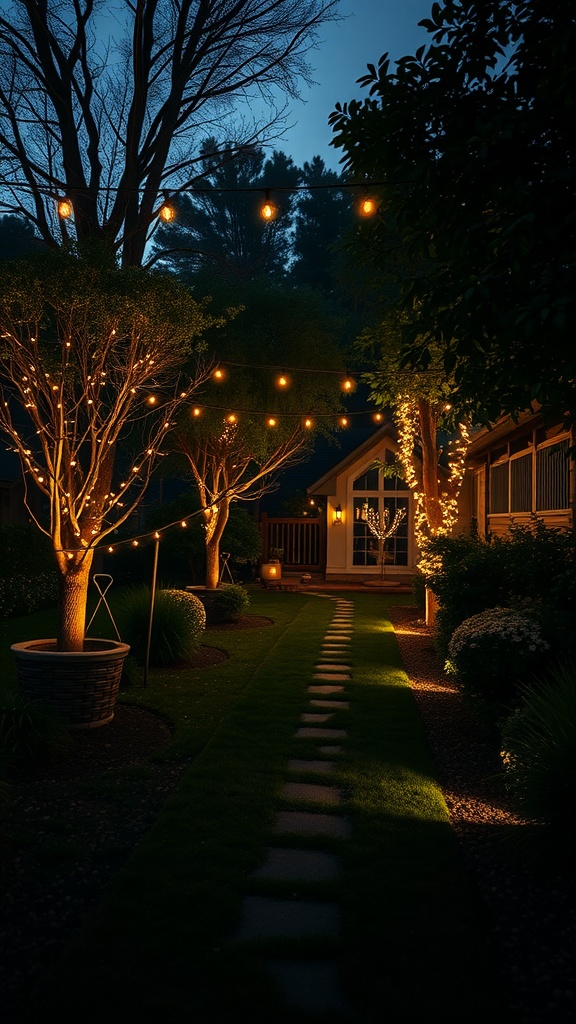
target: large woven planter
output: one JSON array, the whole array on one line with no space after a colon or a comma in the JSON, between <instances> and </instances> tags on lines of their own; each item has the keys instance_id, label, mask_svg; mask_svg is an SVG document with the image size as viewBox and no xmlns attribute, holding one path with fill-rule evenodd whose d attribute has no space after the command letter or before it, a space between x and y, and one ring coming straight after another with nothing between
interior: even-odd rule
<instances>
[{"instance_id":1,"label":"large woven planter","mask_svg":"<svg viewBox=\"0 0 576 1024\"><path fill-rule=\"evenodd\" d=\"M127 644L112 640L85 640L85 650L81 652L61 652L56 649L56 639L21 642L11 646L16 661L17 677L21 691L30 699L43 701L60 713L71 729L78 730L99 727L112 720L121 678L123 663L130 649Z\"/></svg>"}]
</instances>

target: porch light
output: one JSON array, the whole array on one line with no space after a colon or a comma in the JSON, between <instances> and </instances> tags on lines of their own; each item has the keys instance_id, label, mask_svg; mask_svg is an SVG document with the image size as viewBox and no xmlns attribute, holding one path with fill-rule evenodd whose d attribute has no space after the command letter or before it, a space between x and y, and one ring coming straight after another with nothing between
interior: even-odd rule
<instances>
[{"instance_id":1,"label":"porch light","mask_svg":"<svg viewBox=\"0 0 576 1024\"><path fill-rule=\"evenodd\" d=\"M343 523L343 514L342 509L340 503L334 508L333 519L333 525L337 525Z\"/></svg>"}]
</instances>

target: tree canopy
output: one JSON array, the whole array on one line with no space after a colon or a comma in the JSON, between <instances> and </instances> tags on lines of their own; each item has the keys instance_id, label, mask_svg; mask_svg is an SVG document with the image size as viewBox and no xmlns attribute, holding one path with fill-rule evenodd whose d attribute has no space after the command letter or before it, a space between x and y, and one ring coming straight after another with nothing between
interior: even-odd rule
<instances>
[{"instance_id":1,"label":"tree canopy","mask_svg":"<svg viewBox=\"0 0 576 1024\"><path fill-rule=\"evenodd\" d=\"M398 274L399 306L407 315L402 327L403 365L426 370L440 350L455 407L488 423L504 411L515 414L536 403L558 414L576 415L576 375L574 266L576 217L573 48L576 44L576 15L573 6L543 0L448 0L433 5L430 18L422 22L432 36L431 44L398 61L393 71L387 54L360 79L369 96L337 107L331 116L335 147L342 149L345 170L387 183L381 190L381 217L363 229L367 258L385 274L391 263L390 240L396 236L403 250L403 273Z\"/></svg>"},{"instance_id":2,"label":"tree canopy","mask_svg":"<svg viewBox=\"0 0 576 1024\"><path fill-rule=\"evenodd\" d=\"M239 147L276 137L285 112L277 108L274 98L296 96L300 80L311 81L306 54L316 44L319 27L336 17L337 0L182 0L120 0L108 10L96 0L6 0L0 13L0 144L3 150L3 187L6 211L27 216L45 242L54 248L72 232L78 241L99 236L121 251L123 264L140 264L163 193L191 188L196 178L201 147L208 137L229 138L231 114L241 127L236 133ZM65 195L71 202L74 216L70 226L57 216L56 199ZM258 120L249 113L252 99L268 114Z\"/></svg>"}]
</instances>

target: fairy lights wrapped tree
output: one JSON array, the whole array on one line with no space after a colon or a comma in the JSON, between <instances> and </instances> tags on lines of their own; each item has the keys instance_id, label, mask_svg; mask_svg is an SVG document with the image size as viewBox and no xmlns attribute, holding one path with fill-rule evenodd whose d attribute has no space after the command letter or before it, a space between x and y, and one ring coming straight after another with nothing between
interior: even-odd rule
<instances>
[{"instance_id":1,"label":"fairy lights wrapped tree","mask_svg":"<svg viewBox=\"0 0 576 1024\"><path fill-rule=\"evenodd\" d=\"M0 265L0 429L21 462L26 497L36 487L44 498L45 514L34 515L27 501L30 518L51 539L59 585L58 650L71 652L84 650L87 591L94 552L134 511L163 452L179 406L187 402L206 375L199 337L211 322L201 305L175 279L134 268L119 271L111 259L87 260L70 251ZM183 375L185 360L194 370Z\"/></svg>"}]
</instances>

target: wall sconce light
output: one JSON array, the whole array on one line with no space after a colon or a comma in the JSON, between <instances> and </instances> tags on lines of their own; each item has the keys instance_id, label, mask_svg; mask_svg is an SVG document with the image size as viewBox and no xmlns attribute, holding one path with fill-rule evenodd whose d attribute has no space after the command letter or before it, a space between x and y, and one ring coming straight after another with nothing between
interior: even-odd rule
<instances>
[{"instance_id":1,"label":"wall sconce light","mask_svg":"<svg viewBox=\"0 0 576 1024\"><path fill-rule=\"evenodd\" d=\"M341 524L343 520L343 514L342 509L340 503L334 508L333 519L333 525Z\"/></svg>"}]
</instances>

